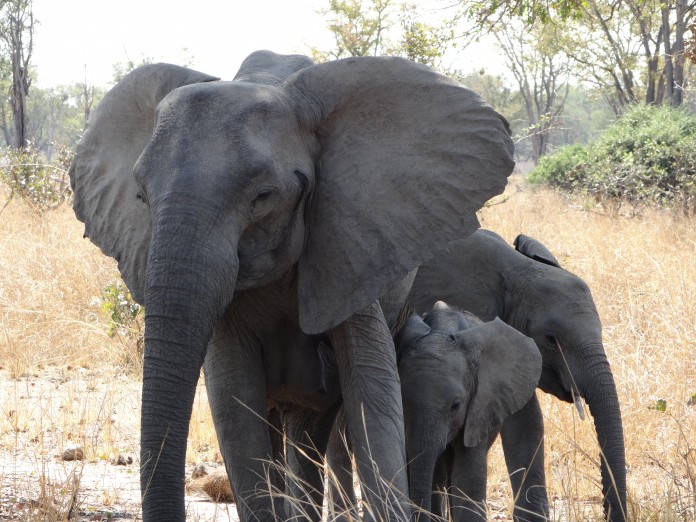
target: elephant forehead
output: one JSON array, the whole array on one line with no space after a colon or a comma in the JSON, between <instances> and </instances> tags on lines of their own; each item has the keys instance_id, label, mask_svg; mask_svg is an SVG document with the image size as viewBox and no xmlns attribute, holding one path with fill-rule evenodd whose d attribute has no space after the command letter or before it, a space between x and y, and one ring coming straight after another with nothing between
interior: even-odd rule
<instances>
[{"instance_id":1,"label":"elephant forehead","mask_svg":"<svg viewBox=\"0 0 696 522\"><path fill-rule=\"evenodd\" d=\"M295 112L275 87L235 82L211 82L211 84L199 84L182 87L169 94L158 106L156 126L152 138L141 159L139 167L148 170L165 168L169 165L178 170L190 170L208 172L246 172L252 175L256 172L267 172L279 167L307 171L308 142L300 131Z\"/></svg>"},{"instance_id":2,"label":"elephant forehead","mask_svg":"<svg viewBox=\"0 0 696 522\"><path fill-rule=\"evenodd\" d=\"M456 349L448 337L431 334L416 342L413 347L404 353L399 363L399 372L403 379L416 378L422 374L435 374L442 375L459 374L469 370L467 361L460 350Z\"/></svg>"},{"instance_id":3,"label":"elephant forehead","mask_svg":"<svg viewBox=\"0 0 696 522\"><path fill-rule=\"evenodd\" d=\"M204 130L242 139L247 136L284 130L289 126L297 127L297 118L286 96L277 87L231 81L233 82L213 82L188 85L174 90L160 102L157 112L157 131L164 132L168 129L184 130L189 131Z\"/></svg>"}]
</instances>

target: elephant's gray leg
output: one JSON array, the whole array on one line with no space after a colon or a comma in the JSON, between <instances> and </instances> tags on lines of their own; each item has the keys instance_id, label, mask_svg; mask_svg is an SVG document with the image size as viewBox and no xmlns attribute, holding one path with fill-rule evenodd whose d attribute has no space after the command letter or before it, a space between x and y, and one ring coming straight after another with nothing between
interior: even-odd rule
<instances>
[{"instance_id":1,"label":"elephant's gray leg","mask_svg":"<svg viewBox=\"0 0 696 522\"><path fill-rule=\"evenodd\" d=\"M482 441L477 447L465 447L461 437L457 437L451 444L454 451L454 456L451 470L449 496L451 518L456 522L482 522L487 520L486 511L487 457L488 448L497 435L497 431L491 435L488 441Z\"/></svg>"},{"instance_id":2,"label":"elephant's gray leg","mask_svg":"<svg viewBox=\"0 0 696 522\"><path fill-rule=\"evenodd\" d=\"M284 440L283 415L281 411L276 408L273 408L268 411L268 419L272 449L273 461L279 463L285 461L285 447ZM278 486L280 492L285 493L285 482L283 480Z\"/></svg>"},{"instance_id":3,"label":"elephant's gray leg","mask_svg":"<svg viewBox=\"0 0 696 522\"><path fill-rule=\"evenodd\" d=\"M403 411L400 384L393 341L379 303L375 302L328 332L329 340L335 351L349 432L358 468L367 513L381 520L404 520L410 518L410 508L408 502Z\"/></svg>"},{"instance_id":4,"label":"elephant's gray leg","mask_svg":"<svg viewBox=\"0 0 696 522\"><path fill-rule=\"evenodd\" d=\"M286 444L286 454L289 470L286 482L287 491L291 499L290 508L298 519L317 521L321 520L324 494L324 465L323 461L338 406L328 411L320 412L305 409L289 410L284 413L284 423L287 437Z\"/></svg>"},{"instance_id":5,"label":"elephant's gray leg","mask_svg":"<svg viewBox=\"0 0 696 522\"><path fill-rule=\"evenodd\" d=\"M329 510L344 519L349 520L358 520L357 501L354 488L353 471L349 438L346 428L345 412L342 407L338 413L330 437L326 455L328 470L328 482L327 486Z\"/></svg>"},{"instance_id":6,"label":"elephant's gray leg","mask_svg":"<svg viewBox=\"0 0 696 522\"><path fill-rule=\"evenodd\" d=\"M544 432L543 419L537 397L533 395L529 402L520 410L506 419L503 424L501 435L505 457L515 500L514 515L515 520L519 522L540 522L548 519L549 511L544 465Z\"/></svg>"},{"instance_id":7,"label":"elephant's gray leg","mask_svg":"<svg viewBox=\"0 0 696 522\"><path fill-rule=\"evenodd\" d=\"M271 495L271 490L282 488L282 478L277 465L272 464L273 452L267 416L265 373L263 365L261 347L248 336L241 339L237 329L218 327L207 351L204 368L209 401L218 439L232 488L236 496L238 513L241 521L268 521L286 518L281 495Z\"/></svg>"}]
</instances>

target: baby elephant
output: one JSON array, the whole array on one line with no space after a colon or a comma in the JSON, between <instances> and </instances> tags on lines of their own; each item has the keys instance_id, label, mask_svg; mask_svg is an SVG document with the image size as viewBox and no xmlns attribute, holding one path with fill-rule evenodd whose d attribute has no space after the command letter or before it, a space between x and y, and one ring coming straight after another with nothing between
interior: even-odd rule
<instances>
[{"instance_id":1,"label":"baby elephant","mask_svg":"<svg viewBox=\"0 0 696 522\"><path fill-rule=\"evenodd\" d=\"M472 457L485 460L489 441L495 438L504 419L524 406L534 393L541 371L541 356L534 341L498 319L484 323L470 313L453 309L439 301L422 320L417 314L410 317L394 339L399 371L404 412L410 499L421 511L419 521L427 519L430 512L440 515L445 514L440 495L433 495L434 487L448 487L448 500L451 516L456 521L481 520L480 506L466 498L462 491L475 492L477 501L485 500L486 475L480 476L471 473ZM354 506L352 469L345 443L345 435L338 435L343 429L340 414L330 438L327 457L331 471L329 483L330 504L340 512Z\"/></svg>"},{"instance_id":2,"label":"baby elephant","mask_svg":"<svg viewBox=\"0 0 696 522\"><path fill-rule=\"evenodd\" d=\"M485 489L485 477L472 477L464 463L468 462L467 449L487 442L491 434L496 434L504 419L524 406L534 393L541 371L541 356L533 340L527 337L498 319L484 323L472 314L449 308L444 302L438 302L422 321L418 315L412 315L395 339L404 410L410 498L424 513L421 520L432 510L439 512L442 507L430 503L434 483L443 483L443 472L448 479L450 512L454 520L478 519L471 506L458 490L470 490L469 484L482 480Z\"/></svg>"}]
</instances>

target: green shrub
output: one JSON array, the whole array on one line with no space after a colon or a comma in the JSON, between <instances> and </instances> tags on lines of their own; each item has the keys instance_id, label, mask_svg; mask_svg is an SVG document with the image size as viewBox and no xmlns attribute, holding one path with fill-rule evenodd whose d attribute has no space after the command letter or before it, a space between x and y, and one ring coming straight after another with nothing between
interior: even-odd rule
<instances>
[{"instance_id":1,"label":"green shrub","mask_svg":"<svg viewBox=\"0 0 696 522\"><path fill-rule=\"evenodd\" d=\"M142 373L144 349L144 308L133 300L129 291L119 280L103 288L101 298L101 310L109 322L107 333L110 337L118 337L123 345L123 350L117 354L117 361L119 365L137 373Z\"/></svg>"},{"instance_id":2,"label":"green shrub","mask_svg":"<svg viewBox=\"0 0 696 522\"><path fill-rule=\"evenodd\" d=\"M696 115L685 110L668 107L636 106L613 124L594 142L584 147L576 145L559 150L556 154L543 158L529 178L530 183L547 184L571 192L581 192L589 194L601 201L616 201L629 203L635 207L648 203L679 208L688 213L693 213L696 201Z\"/></svg>"},{"instance_id":3,"label":"green shrub","mask_svg":"<svg viewBox=\"0 0 696 522\"><path fill-rule=\"evenodd\" d=\"M589 159L590 154L587 147L580 145L569 145L558 150L555 154L542 157L539 162L534 171L528 176L527 181L533 184L546 184L572 191L578 184L582 184L585 180L586 170L585 164Z\"/></svg>"},{"instance_id":4,"label":"green shrub","mask_svg":"<svg viewBox=\"0 0 696 522\"><path fill-rule=\"evenodd\" d=\"M72 150L66 147L59 148L57 161L48 164L44 161L39 151L30 146L22 150L12 149L6 150L4 156L0 161L0 181L9 189L10 197L18 196L40 211L54 208L72 197L72 193L68 177L68 171L73 155Z\"/></svg>"},{"instance_id":5,"label":"green shrub","mask_svg":"<svg viewBox=\"0 0 696 522\"><path fill-rule=\"evenodd\" d=\"M143 315L143 308L133 300L130 293L122 283L117 281L108 285L102 289L101 304L101 309L108 320L108 335L112 337L118 334L128 336L135 335L139 335L141 329L138 323L138 318Z\"/></svg>"}]
</instances>

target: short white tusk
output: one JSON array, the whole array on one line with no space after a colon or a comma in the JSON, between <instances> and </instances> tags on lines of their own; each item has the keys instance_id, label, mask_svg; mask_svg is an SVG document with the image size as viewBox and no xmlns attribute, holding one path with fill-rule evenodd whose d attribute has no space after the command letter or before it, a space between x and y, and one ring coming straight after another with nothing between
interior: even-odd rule
<instances>
[{"instance_id":1,"label":"short white tusk","mask_svg":"<svg viewBox=\"0 0 696 522\"><path fill-rule=\"evenodd\" d=\"M584 421L585 417L584 405L581 396L577 394L574 387L571 387L571 391L573 398L574 403L579 415L580 419Z\"/></svg>"}]
</instances>

